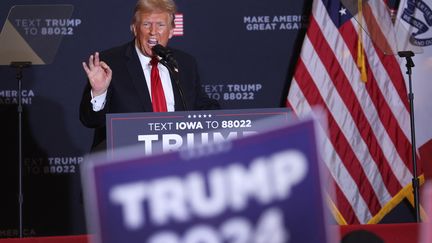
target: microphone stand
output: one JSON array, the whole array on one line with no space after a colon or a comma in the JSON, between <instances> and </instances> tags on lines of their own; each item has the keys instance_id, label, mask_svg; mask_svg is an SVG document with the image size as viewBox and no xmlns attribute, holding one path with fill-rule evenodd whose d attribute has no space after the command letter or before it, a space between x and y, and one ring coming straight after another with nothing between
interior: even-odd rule
<instances>
[{"instance_id":1,"label":"microphone stand","mask_svg":"<svg viewBox=\"0 0 432 243\"><path fill-rule=\"evenodd\" d=\"M184 97L184 94L182 89L180 85L179 77L178 72L179 72L178 68L174 65L170 65L170 63L168 63L166 59L162 58L159 60L161 64L162 64L167 68L170 74L170 76L174 78L176 85L177 86L184 110L186 111L188 110L188 106L187 108L186 104Z\"/></svg>"},{"instance_id":2,"label":"microphone stand","mask_svg":"<svg viewBox=\"0 0 432 243\"><path fill-rule=\"evenodd\" d=\"M420 217L419 200L419 179L417 173L416 149L415 127L414 116L414 95L412 91L412 69L415 65L411 57L415 54L411 51L399 51L398 54L400 57L404 57L406 60L406 67L407 69L406 74L408 75L409 87L409 92L410 114L411 135L412 149L413 175L412 183L414 198L414 206L416 217L416 223L421 221Z\"/></svg>"},{"instance_id":3,"label":"microphone stand","mask_svg":"<svg viewBox=\"0 0 432 243\"><path fill-rule=\"evenodd\" d=\"M18 102L17 106L18 118L18 165L19 169L18 174L19 174L18 183L19 184L18 189L19 216L19 237L22 238L23 236L23 206L22 177L22 162L23 164L22 157L23 153L22 152L22 114L23 110L22 103L22 83L23 73L22 75L23 68L31 67L31 62L11 62L10 66L17 69L16 78L18 82Z\"/></svg>"}]
</instances>

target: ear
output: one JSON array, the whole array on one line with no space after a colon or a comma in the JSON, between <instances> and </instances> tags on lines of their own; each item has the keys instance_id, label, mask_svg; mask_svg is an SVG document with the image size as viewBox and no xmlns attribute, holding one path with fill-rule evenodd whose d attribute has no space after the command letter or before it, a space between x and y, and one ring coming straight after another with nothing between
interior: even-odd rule
<instances>
[{"instance_id":1,"label":"ear","mask_svg":"<svg viewBox=\"0 0 432 243\"><path fill-rule=\"evenodd\" d=\"M131 31L136 38L137 35L136 25L135 24L131 24L130 28L131 30Z\"/></svg>"},{"instance_id":2,"label":"ear","mask_svg":"<svg viewBox=\"0 0 432 243\"><path fill-rule=\"evenodd\" d=\"M172 29L169 31L169 38L170 40L173 36L174 32L174 28L170 28Z\"/></svg>"}]
</instances>

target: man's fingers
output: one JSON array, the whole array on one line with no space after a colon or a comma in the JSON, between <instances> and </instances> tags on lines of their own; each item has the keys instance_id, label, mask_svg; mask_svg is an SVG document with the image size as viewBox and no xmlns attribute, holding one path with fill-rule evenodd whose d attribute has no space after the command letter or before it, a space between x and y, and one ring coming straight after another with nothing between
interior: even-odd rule
<instances>
[{"instance_id":1,"label":"man's fingers","mask_svg":"<svg viewBox=\"0 0 432 243\"><path fill-rule=\"evenodd\" d=\"M105 73L109 76L111 76L112 72L112 70L110 68L105 62L101 61L100 64L103 69L104 69Z\"/></svg>"},{"instance_id":2,"label":"man's fingers","mask_svg":"<svg viewBox=\"0 0 432 243\"><path fill-rule=\"evenodd\" d=\"M88 63L84 62L82 64L85 71L89 80L91 85L98 85L98 83L105 82L109 82L111 79L112 75L112 71L108 65L104 62L100 60L98 51L94 53L94 54L89 57Z\"/></svg>"},{"instance_id":3,"label":"man's fingers","mask_svg":"<svg viewBox=\"0 0 432 243\"><path fill-rule=\"evenodd\" d=\"M90 72L90 70L86 63L84 61L82 64L85 71L88 76Z\"/></svg>"},{"instance_id":4,"label":"man's fingers","mask_svg":"<svg viewBox=\"0 0 432 243\"><path fill-rule=\"evenodd\" d=\"M92 70L94 67L94 56L92 55L90 55L88 62L89 69Z\"/></svg>"},{"instance_id":5,"label":"man's fingers","mask_svg":"<svg viewBox=\"0 0 432 243\"><path fill-rule=\"evenodd\" d=\"M107 72L109 69L110 71L110 68L105 62L101 61L100 62L100 66Z\"/></svg>"},{"instance_id":6,"label":"man's fingers","mask_svg":"<svg viewBox=\"0 0 432 243\"><path fill-rule=\"evenodd\" d=\"M108 66L107 73L108 76L111 80L112 75L112 71Z\"/></svg>"},{"instance_id":7,"label":"man's fingers","mask_svg":"<svg viewBox=\"0 0 432 243\"><path fill-rule=\"evenodd\" d=\"M100 64L99 53L97 52L95 52L94 57L94 64L95 66L99 66Z\"/></svg>"}]
</instances>

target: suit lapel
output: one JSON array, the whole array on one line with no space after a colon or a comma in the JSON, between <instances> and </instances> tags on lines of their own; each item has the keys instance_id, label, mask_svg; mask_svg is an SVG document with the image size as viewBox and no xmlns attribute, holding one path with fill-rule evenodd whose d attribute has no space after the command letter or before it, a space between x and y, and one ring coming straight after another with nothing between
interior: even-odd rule
<instances>
[{"instance_id":1,"label":"suit lapel","mask_svg":"<svg viewBox=\"0 0 432 243\"><path fill-rule=\"evenodd\" d=\"M138 94L145 111L152 111L152 107L150 95L146 82L142 67L135 49L134 41L127 47L125 54L127 58L126 65L130 76Z\"/></svg>"}]
</instances>

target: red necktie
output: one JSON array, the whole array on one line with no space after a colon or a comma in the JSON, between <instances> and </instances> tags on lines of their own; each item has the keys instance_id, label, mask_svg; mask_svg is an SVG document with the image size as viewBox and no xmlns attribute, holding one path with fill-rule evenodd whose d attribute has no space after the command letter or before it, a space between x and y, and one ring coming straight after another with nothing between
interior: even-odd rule
<instances>
[{"instance_id":1,"label":"red necktie","mask_svg":"<svg viewBox=\"0 0 432 243\"><path fill-rule=\"evenodd\" d=\"M152 66L151 73L151 90L153 112L167 112L167 108L166 101L159 72L158 67L158 59L155 57L153 57L150 62Z\"/></svg>"}]
</instances>

